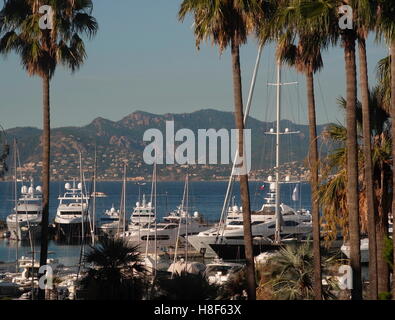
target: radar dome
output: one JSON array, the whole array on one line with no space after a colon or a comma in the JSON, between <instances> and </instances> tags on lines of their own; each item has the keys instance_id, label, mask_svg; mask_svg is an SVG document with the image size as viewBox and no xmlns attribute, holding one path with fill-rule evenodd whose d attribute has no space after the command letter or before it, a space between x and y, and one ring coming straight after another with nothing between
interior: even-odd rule
<instances>
[{"instance_id":1,"label":"radar dome","mask_svg":"<svg viewBox=\"0 0 395 320\"><path fill-rule=\"evenodd\" d=\"M42 193L42 187L41 186L37 186L36 189L36 190L38 193Z\"/></svg>"},{"instance_id":2,"label":"radar dome","mask_svg":"<svg viewBox=\"0 0 395 320\"><path fill-rule=\"evenodd\" d=\"M21 191L21 193L25 194L29 191L28 190L27 186L22 186Z\"/></svg>"},{"instance_id":3,"label":"radar dome","mask_svg":"<svg viewBox=\"0 0 395 320\"><path fill-rule=\"evenodd\" d=\"M29 187L28 189L28 193L31 194L35 193L34 192L34 188L33 187Z\"/></svg>"},{"instance_id":4,"label":"radar dome","mask_svg":"<svg viewBox=\"0 0 395 320\"><path fill-rule=\"evenodd\" d=\"M71 184L70 183L66 183L65 186L66 191L67 190L71 189Z\"/></svg>"},{"instance_id":5,"label":"radar dome","mask_svg":"<svg viewBox=\"0 0 395 320\"><path fill-rule=\"evenodd\" d=\"M269 182L273 181L273 177L271 176L269 176L268 179Z\"/></svg>"},{"instance_id":6,"label":"radar dome","mask_svg":"<svg viewBox=\"0 0 395 320\"><path fill-rule=\"evenodd\" d=\"M290 176L286 176L285 180L287 181L285 182L289 182L290 180Z\"/></svg>"},{"instance_id":7,"label":"radar dome","mask_svg":"<svg viewBox=\"0 0 395 320\"><path fill-rule=\"evenodd\" d=\"M78 189L82 190L82 183L78 183Z\"/></svg>"}]
</instances>

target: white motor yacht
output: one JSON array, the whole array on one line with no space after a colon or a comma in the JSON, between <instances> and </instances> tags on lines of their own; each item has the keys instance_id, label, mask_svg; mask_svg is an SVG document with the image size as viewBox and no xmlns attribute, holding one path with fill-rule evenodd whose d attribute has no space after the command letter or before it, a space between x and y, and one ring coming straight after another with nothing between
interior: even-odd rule
<instances>
[{"instance_id":1,"label":"white motor yacht","mask_svg":"<svg viewBox=\"0 0 395 320\"><path fill-rule=\"evenodd\" d=\"M116 210L113 205L110 210L106 210L100 220L101 224L99 228L102 233L111 236L115 236L118 231L119 227L120 215L121 215L120 210Z\"/></svg>"},{"instance_id":2,"label":"white motor yacht","mask_svg":"<svg viewBox=\"0 0 395 320\"><path fill-rule=\"evenodd\" d=\"M82 234L87 235L90 231L90 218L91 220L89 209L89 196L83 193L82 186L80 182L76 188L74 181L72 187L69 182L65 184L65 191L64 195L58 198L59 202L55 219L55 225L58 239L65 239L70 240L82 237Z\"/></svg>"},{"instance_id":3,"label":"white motor yacht","mask_svg":"<svg viewBox=\"0 0 395 320\"><path fill-rule=\"evenodd\" d=\"M40 236L41 231L42 209L42 190L40 185L34 188L33 181L29 188L26 186L22 186L21 191L21 195L17 202L14 212L8 216L6 220L8 229L10 233L10 238L14 240L26 240L31 238L36 239Z\"/></svg>"},{"instance_id":4,"label":"white motor yacht","mask_svg":"<svg viewBox=\"0 0 395 320\"><path fill-rule=\"evenodd\" d=\"M138 201L136 204L136 206L133 211L131 217L131 222L132 226L133 224L142 225L150 223L154 223L155 219L155 209L152 204L151 202L146 203L145 195L143 195L142 200L142 202Z\"/></svg>"}]
</instances>

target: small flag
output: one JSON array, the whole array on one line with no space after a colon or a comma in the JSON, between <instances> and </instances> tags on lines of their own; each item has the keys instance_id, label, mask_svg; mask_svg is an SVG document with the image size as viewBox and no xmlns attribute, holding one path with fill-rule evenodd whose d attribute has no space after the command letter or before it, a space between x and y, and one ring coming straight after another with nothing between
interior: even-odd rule
<instances>
[{"instance_id":1,"label":"small flag","mask_svg":"<svg viewBox=\"0 0 395 320\"><path fill-rule=\"evenodd\" d=\"M265 185L262 185L260 188L260 190L264 190L265 189Z\"/></svg>"},{"instance_id":2,"label":"small flag","mask_svg":"<svg viewBox=\"0 0 395 320\"><path fill-rule=\"evenodd\" d=\"M300 186L296 185L293 191L292 198L293 201L298 201L299 199L299 187Z\"/></svg>"}]
</instances>

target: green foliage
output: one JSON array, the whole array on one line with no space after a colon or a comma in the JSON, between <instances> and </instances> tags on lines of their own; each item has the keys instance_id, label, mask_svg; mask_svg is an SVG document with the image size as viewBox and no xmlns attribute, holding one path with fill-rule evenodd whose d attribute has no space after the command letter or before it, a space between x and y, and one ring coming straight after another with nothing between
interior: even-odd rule
<instances>
[{"instance_id":1,"label":"green foliage","mask_svg":"<svg viewBox=\"0 0 395 320\"><path fill-rule=\"evenodd\" d=\"M307 243L300 245L287 245L270 258L267 263L267 270L265 276L266 279L270 279L267 283L261 284L264 286L270 286L275 298L281 300L303 300L314 299L313 285L314 267L312 246ZM335 299L336 297L333 292L338 289L337 282L328 277L327 284L323 289L323 295L324 299ZM336 255L329 257L324 257L322 261L322 270L323 274L330 274L330 268L336 264Z\"/></svg>"},{"instance_id":2,"label":"green foliage","mask_svg":"<svg viewBox=\"0 0 395 320\"><path fill-rule=\"evenodd\" d=\"M145 269L142 263L142 259L136 247L130 247L121 239L116 239L104 238L99 244L91 248L90 252L84 257L84 261L92 266L88 271L81 281L81 288L86 291L86 298L92 300L102 300L141 299L143 294L145 280Z\"/></svg>"},{"instance_id":3,"label":"green foliage","mask_svg":"<svg viewBox=\"0 0 395 320\"><path fill-rule=\"evenodd\" d=\"M391 238L387 237L385 237L384 242L384 248L383 253L385 261L389 264L390 268L393 269L393 241Z\"/></svg>"},{"instance_id":4,"label":"green foliage","mask_svg":"<svg viewBox=\"0 0 395 320\"><path fill-rule=\"evenodd\" d=\"M17 53L20 57L21 63L29 75L37 75L41 77L47 76L52 77L58 64L62 64L74 72L82 65L86 58L85 46L81 36L84 35L90 38L94 36L98 28L95 18L90 15L93 5L91 0L75 0L71 1L55 0L46 1L20 0L6 0L0 14L0 54L6 54L13 52ZM41 30L39 27L39 21L42 15L38 11L38 7L45 4L51 6L54 14L52 18L53 24L52 30Z\"/></svg>"},{"instance_id":5,"label":"green foliage","mask_svg":"<svg viewBox=\"0 0 395 320\"><path fill-rule=\"evenodd\" d=\"M381 300L392 300L392 296L391 292L381 292L380 294L379 292L378 299Z\"/></svg>"},{"instance_id":6,"label":"green foliage","mask_svg":"<svg viewBox=\"0 0 395 320\"><path fill-rule=\"evenodd\" d=\"M244 268L239 271L235 273L230 275L227 282L221 287L219 291L219 295L220 299L236 299L234 298L240 299L245 296L245 291L247 287L247 282L246 269Z\"/></svg>"},{"instance_id":7,"label":"green foliage","mask_svg":"<svg viewBox=\"0 0 395 320\"><path fill-rule=\"evenodd\" d=\"M161 278L157 280L158 292L156 299L165 300L212 300L217 298L218 292L218 287L214 285L209 284L205 276L201 274L195 274L183 273L181 274L175 274L173 278Z\"/></svg>"}]
</instances>

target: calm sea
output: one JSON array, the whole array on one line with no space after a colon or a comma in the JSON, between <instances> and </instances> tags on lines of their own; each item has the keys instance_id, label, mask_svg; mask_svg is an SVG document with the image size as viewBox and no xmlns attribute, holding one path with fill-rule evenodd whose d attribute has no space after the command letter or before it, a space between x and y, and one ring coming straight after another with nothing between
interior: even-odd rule
<instances>
[{"instance_id":1,"label":"calm sea","mask_svg":"<svg viewBox=\"0 0 395 320\"><path fill-rule=\"evenodd\" d=\"M207 221L217 222L220 216L228 182L191 182L189 187L190 193L189 199L190 205L190 212L199 211ZM163 217L181 203L184 186L184 182L157 182L157 210L159 217ZM118 210L122 186L122 182L98 182L96 191L105 193L108 197L102 198L97 198L97 216L100 217L104 211L114 205ZM292 195L295 185L289 184L281 187L281 201L286 204L296 209L303 208L310 209L311 201L309 184L300 184L298 201L292 201ZM52 241L49 246L50 256L58 259L65 265L74 265L79 260L80 246L61 245ZM0 182L0 220L5 221L7 215L13 211L13 183L7 182ZM133 182L127 182L127 212L131 213L140 194L145 194L148 202L151 192L151 183L141 186ZM268 185L261 191L262 182L250 182L251 209L259 209L263 203L268 189ZM50 211L50 222L54 219L58 202L57 198L64 192L64 182L51 182ZM15 244L6 239L0 239L0 261L6 262L15 261ZM29 245L23 245L19 250L20 255L31 255L31 249ZM239 187L236 182L233 194L236 204L240 205ZM88 191L91 186L87 185Z\"/></svg>"}]
</instances>

